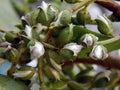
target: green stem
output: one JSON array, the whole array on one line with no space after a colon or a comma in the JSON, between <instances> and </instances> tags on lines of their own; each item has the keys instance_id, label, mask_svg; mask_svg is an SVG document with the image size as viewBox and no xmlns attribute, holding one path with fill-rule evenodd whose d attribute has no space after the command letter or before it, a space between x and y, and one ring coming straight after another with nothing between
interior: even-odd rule
<instances>
[{"instance_id":1,"label":"green stem","mask_svg":"<svg viewBox=\"0 0 120 90\"><path fill-rule=\"evenodd\" d=\"M42 66L43 61L43 57L40 57L38 61L38 72L40 84L44 84L46 82L44 82L43 69L43 64Z\"/></svg>"},{"instance_id":2,"label":"green stem","mask_svg":"<svg viewBox=\"0 0 120 90\"><path fill-rule=\"evenodd\" d=\"M80 1L79 5L76 5L76 6L72 8L73 12L79 9L84 6L86 6L92 2L96 1L94 0L85 0L81 2Z\"/></svg>"},{"instance_id":3,"label":"green stem","mask_svg":"<svg viewBox=\"0 0 120 90\"><path fill-rule=\"evenodd\" d=\"M97 42L96 44L106 45L107 44L120 40L120 36L115 36L117 37L106 40Z\"/></svg>"}]
</instances>

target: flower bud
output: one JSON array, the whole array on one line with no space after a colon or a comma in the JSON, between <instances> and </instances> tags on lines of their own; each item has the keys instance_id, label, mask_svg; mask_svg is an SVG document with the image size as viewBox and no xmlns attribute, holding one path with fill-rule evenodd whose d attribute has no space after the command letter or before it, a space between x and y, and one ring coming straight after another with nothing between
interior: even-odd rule
<instances>
[{"instance_id":1,"label":"flower bud","mask_svg":"<svg viewBox=\"0 0 120 90\"><path fill-rule=\"evenodd\" d=\"M73 51L72 51L68 49L61 49L60 52L59 52L62 57L69 60L73 58L73 53L74 55Z\"/></svg>"},{"instance_id":2,"label":"flower bud","mask_svg":"<svg viewBox=\"0 0 120 90\"><path fill-rule=\"evenodd\" d=\"M72 16L72 12L68 10L64 10L60 12L58 16L57 20L54 24L56 25L54 26L60 25L64 25L64 26L69 24L71 21Z\"/></svg>"},{"instance_id":3,"label":"flower bud","mask_svg":"<svg viewBox=\"0 0 120 90\"><path fill-rule=\"evenodd\" d=\"M12 32L13 31L8 31L7 33L6 31L4 38L5 36L6 41L11 42L17 37L16 33Z\"/></svg>"},{"instance_id":4,"label":"flower bud","mask_svg":"<svg viewBox=\"0 0 120 90\"><path fill-rule=\"evenodd\" d=\"M17 49L13 48L12 48L7 51L6 52L5 56L7 60L8 60L13 63L16 62L17 58L19 57L19 53Z\"/></svg>"},{"instance_id":5,"label":"flower bud","mask_svg":"<svg viewBox=\"0 0 120 90\"><path fill-rule=\"evenodd\" d=\"M90 22L91 18L90 19L90 15L86 8L81 9L83 10L78 11L77 16L77 20L80 25L84 25Z\"/></svg>"},{"instance_id":6,"label":"flower bud","mask_svg":"<svg viewBox=\"0 0 120 90\"><path fill-rule=\"evenodd\" d=\"M43 1L41 6L38 8L40 9L37 17L37 22L41 23L42 25L46 25L46 26L50 25L50 23L54 20L56 15L58 11L56 7L51 5L52 4L48 4Z\"/></svg>"},{"instance_id":7,"label":"flower bud","mask_svg":"<svg viewBox=\"0 0 120 90\"><path fill-rule=\"evenodd\" d=\"M31 59L39 58L44 55L45 51L44 47L42 43L36 41L34 45L35 46L30 46Z\"/></svg>"},{"instance_id":8,"label":"flower bud","mask_svg":"<svg viewBox=\"0 0 120 90\"><path fill-rule=\"evenodd\" d=\"M96 21L98 25L98 30L103 34L108 35L112 35L113 30L112 26L112 22L105 16L98 16L100 17L96 19Z\"/></svg>"},{"instance_id":9,"label":"flower bud","mask_svg":"<svg viewBox=\"0 0 120 90\"><path fill-rule=\"evenodd\" d=\"M74 56L78 56L77 55L81 50L83 46L81 45L76 44L78 43L68 43L70 44L66 44L64 47L64 49L68 49L74 52Z\"/></svg>"},{"instance_id":10,"label":"flower bud","mask_svg":"<svg viewBox=\"0 0 120 90\"><path fill-rule=\"evenodd\" d=\"M89 56L93 59L98 60L103 60L107 58L108 57L107 50L104 46L100 45L95 45L92 50L92 51Z\"/></svg>"},{"instance_id":11,"label":"flower bud","mask_svg":"<svg viewBox=\"0 0 120 90\"><path fill-rule=\"evenodd\" d=\"M70 26L63 29L60 33L58 37L58 42L60 43L57 43L61 46L64 45L68 43L72 40L73 34L73 25L71 23Z\"/></svg>"},{"instance_id":12,"label":"flower bud","mask_svg":"<svg viewBox=\"0 0 120 90\"><path fill-rule=\"evenodd\" d=\"M28 66L24 66L20 68L14 73L13 72L13 76L16 78L22 78L23 80L27 80L31 78L34 74L35 72L35 68Z\"/></svg>"},{"instance_id":13,"label":"flower bud","mask_svg":"<svg viewBox=\"0 0 120 90\"><path fill-rule=\"evenodd\" d=\"M98 39L99 38L92 34L86 34L81 37L81 42L87 46L88 47L94 45L95 43Z\"/></svg>"}]
</instances>

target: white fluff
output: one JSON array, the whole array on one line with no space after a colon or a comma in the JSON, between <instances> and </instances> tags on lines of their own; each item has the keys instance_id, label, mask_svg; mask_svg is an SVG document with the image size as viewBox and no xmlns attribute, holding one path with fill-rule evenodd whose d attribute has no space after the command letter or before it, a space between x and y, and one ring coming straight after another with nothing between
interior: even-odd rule
<instances>
[{"instance_id":1,"label":"white fluff","mask_svg":"<svg viewBox=\"0 0 120 90\"><path fill-rule=\"evenodd\" d=\"M105 47L101 45L97 45L93 47L92 51L89 56L94 59L97 60L103 60L107 58L108 56L107 52Z\"/></svg>"},{"instance_id":2,"label":"white fluff","mask_svg":"<svg viewBox=\"0 0 120 90\"><path fill-rule=\"evenodd\" d=\"M82 42L83 42L88 46L92 46L98 39L99 38L91 34L86 34L85 37Z\"/></svg>"},{"instance_id":3,"label":"white fluff","mask_svg":"<svg viewBox=\"0 0 120 90\"><path fill-rule=\"evenodd\" d=\"M68 49L74 52L74 56L78 56L77 55L81 50L83 46L81 45L76 44L78 43L71 43L67 44L63 47L66 49Z\"/></svg>"},{"instance_id":4,"label":"white fluff","mask_svg":"<svg viewBox=\"0 0 120 90\"><path fill-rule=\"evenodd\" d=\"M34 46L30 46L31 59L31 60L34 59L39 58L44 55L45 51L43 44L37 41L36 41Z\"/></svg>"},{"instance_id":5,"label":"white fluff","mask_svg":"<svg viewBox=\"0 0 120 90\"><path fill-rule=\"evenodd\" d=\"M30 39L32 36L32 27L31 27L27 25L25 27L25 32Z\"/></svg>"},{"instance_id":6,"label":"white fluff","mask_svg":"<svg viewBox=\"0 0 120 90\"><path fill-rule=\"evenodd\" d=\"M38 59L36 58L34 59L25 65L28 65L26 66L36 67L38 62Z\"/></svg>"}]
</instances>

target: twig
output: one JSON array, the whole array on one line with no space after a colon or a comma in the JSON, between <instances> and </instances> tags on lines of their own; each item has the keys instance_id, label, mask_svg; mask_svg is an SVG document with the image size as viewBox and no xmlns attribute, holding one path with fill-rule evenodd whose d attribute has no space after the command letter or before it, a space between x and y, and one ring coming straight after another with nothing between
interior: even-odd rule
<instances>
[{"instance_id":1,"label":"twig","mask_svg":"<svg viewBox=\"0 0 120 90\"><path fill-rule=\"evenodd\" d=\"M102 0L96 0L95 2L100 5L104 7L113 12L113 16L114 14L118 19L119 21L120 19L120 4L119 4L112 0L104 0L106 1Z\"/></svg>"},{"instance_id":2,"label":"twig","mask_svg":"<svg viewBox=\"0 0 120 90\"><path fill-rule=\"evenodd\" d=\"M66 65L75 63L79 63L90 64L95 64L103 66L109 68L115 68L120 69L120 58L115 56L109 55L109 57L105 60L94 60L90 58L78 58L72 61L66 60L63 65L63 66Z\"/></svg>"}]
</instances>

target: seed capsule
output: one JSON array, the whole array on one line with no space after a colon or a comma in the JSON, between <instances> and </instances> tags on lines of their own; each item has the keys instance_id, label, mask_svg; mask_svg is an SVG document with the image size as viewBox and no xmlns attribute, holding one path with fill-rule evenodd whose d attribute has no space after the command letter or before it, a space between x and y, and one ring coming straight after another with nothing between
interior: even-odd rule
<instances>
[{"instance_id":1,"label":"seed capsule","mask_svg":"<svg viewBox=\"0 0 120 90\"><path fill-rule=\"evenodd\" d=\"M77 20L80 25L84 25L90 22L91 20L90 15L86 8L81 9L83 10L78 11L77 16Z\"/></svg>"},{"instance_id":2,"label":"seed capsule","mask_svg":"<svg viewBox=\"0 0 120 90\"><path fill-rule=\"evenodd\" d=\"M64 10L60 12L56 21L54 24L57 26L57 25L61 25L65 26L69 24L71 21L72 16L72 12L68 10Z\"/></svg>"},{"instance_id":3,"label":"seed capsule","mask_svg":"<svg viewBox=\"0 0 120 90\"><path fill-rule=\"evenodd\" d=\"M95 43L98 39L99 38L92 34L86 34L81 37L81 42L87 46L88 47L94 45Z\"/></svg>"},{"instance_id":4,"label":"seed capsule","mask_svg":"<svg viewBox=\"0 0 120 90\"><path fill-rule=\"evenodd\" d=\"M104 46L100 45L95 45L92 50L92 51L89 56L93 59L98 60L103 60L107 58L108 57L107 50Z\"/></svg>"},{"instance_id":5,"label":"seed capsule","mask_svg":"<svg viewBox=\"0 0 120 90\"><path fill-rule=\"evenodd\" d=\"M22 78L23 80L27 80L31 78L34 74L35 72L35 68L28 66L24 66L20 68L14 73L13 72L13 76L16 78Z\"/></svg>"},{"instance_id":6,"label":"seed capsule","mask_svg":"<svg viewBox=\"0 0 120 90\"><path fill-rule=\"evenodd\" d=\"M64 47L64 49L68 49L74 52L74 56L78 56L77 55L81 50L83 46L81 45L76 44L78 43L68 43L70 44L66 44Z\"/></svg>"},{"instance_id":7,"label":"seed capsule","mask_svg":"<svg viewBox=\"0 0 120 90\"><path fill-rule=\"evenodd\" d=\"M108 35L112 35L113 30L112 26L112 22L105 16L98 16L100 17L96 19L97 24L98 26L98 30L103 34Z\"/></svg>"},{"instance_id":8,"label":"seed capsule","mask_svg":"<svg viewBox=\"0 0 120 90\"><path fill-rule=\"evenodd\" d=\"M55 19L55 15L56 16L58 11L56 7L46 3L43 1L41 6L39 7L39 11L36 21L42 24L43 25L47 26L51 24L50 23Z\"/></svg>"}]
</instances>

